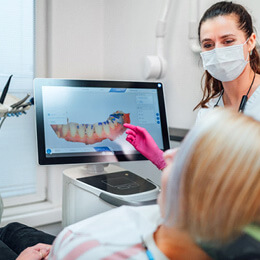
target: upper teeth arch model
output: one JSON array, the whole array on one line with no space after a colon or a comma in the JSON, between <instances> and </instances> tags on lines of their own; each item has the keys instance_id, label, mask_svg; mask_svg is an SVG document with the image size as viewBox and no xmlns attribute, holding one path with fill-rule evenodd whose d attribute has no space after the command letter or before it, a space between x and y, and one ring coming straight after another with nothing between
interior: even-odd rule
<instances>
[{"instance_id":1,"label":"upper teeth arch model","mask_svg":"<svg viewBox=\"0 0 260 260\"><path fill-rule=\"evenodd\" d=\"M65 141L77 142L81 142L86 144L86 145L95 143L100 142L105 139L108 139L112 141L116 139L116 138L124 133L126 129L123 125L125 123L130 123L130 113L125 114L125 113L121 111L117 111L114 113L110 114L107 120L103 122L99 122L92 124L80 124L67 121L67 124L51 125L52 128L55 132L58 137L67 140Z\"/></svg>"}]
</instances>

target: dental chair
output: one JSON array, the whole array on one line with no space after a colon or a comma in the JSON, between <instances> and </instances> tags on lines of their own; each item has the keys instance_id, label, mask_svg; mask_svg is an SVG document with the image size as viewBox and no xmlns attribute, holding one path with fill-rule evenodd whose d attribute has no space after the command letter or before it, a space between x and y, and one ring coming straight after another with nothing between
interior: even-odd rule
<instances>
[{"instance_id":1,"label":"dental chair","mask_svg":"<svg viewBox=\"0 0 260 260\"><path fill-rule=\"evenodd\" d=\"M201 245L201 248L210 256L215 260L255 260L260 259L260 228L257 224L252 224L247 226L244 230L243 234L231 243L221 247L222 248L215 248L208 245Z\"/></svg>"}]
</instances>

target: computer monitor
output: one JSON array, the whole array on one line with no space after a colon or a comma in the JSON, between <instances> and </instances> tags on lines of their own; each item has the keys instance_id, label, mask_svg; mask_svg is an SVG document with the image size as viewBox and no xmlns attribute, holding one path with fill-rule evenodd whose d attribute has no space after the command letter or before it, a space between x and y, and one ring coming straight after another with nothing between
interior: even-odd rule
<instances>
[{"instance_id":1,"label":"computer monitor","mask_svg":"<svg viewBox=\"0 0 260 260\"><path fill-rule=\"evenodd\" d=\"M126 129L123 124L128 123L146 128L158 145L162 151L169 149L169 140L162 83L152 82L113 81L91 80L53 79L49 78L36 78L34 81L34 92L36 115L37 141L39 165L66 164L93 163L105 163L112 162L142 160L146 159L129 143L126 140Z\"/></svg>"}]
</instances>

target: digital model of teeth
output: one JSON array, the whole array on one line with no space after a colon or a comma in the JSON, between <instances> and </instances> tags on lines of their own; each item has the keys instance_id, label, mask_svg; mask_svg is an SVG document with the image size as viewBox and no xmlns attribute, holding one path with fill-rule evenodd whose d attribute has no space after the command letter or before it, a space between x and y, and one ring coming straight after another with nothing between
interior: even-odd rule
<instances>
[{"instance_id":1,"label":"digital model of teeth","mask_svg":"<svg viewBox=\"0 0 260 260\"><path fill-rule=\"evenodd\" d=\"M77 142L81 142L86 144L86 145L95 143L100 142L105 139L108 139L112 141L124 133L126 129L123 125L125 123L130 123L130 113L125 114L125 113L121 111L117 111L111 114L106 121L92 124L83 124L73 123L68 121L67 124L51 125L52 128L55 132L58 137L67 140L65 141Z\"/></svg>"}]
</instances>

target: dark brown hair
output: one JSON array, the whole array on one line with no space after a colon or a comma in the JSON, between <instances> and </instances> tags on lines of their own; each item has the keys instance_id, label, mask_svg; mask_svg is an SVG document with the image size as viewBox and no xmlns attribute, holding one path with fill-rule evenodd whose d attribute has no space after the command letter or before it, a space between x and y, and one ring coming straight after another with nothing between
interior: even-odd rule
<instances>
[{"instance_id":1,"label":"dark brown hair","mask_svg":"<svg viewBox=\"0 0 260 260\"><path fill-rule=\"evenodd\" d=\"M245 8L241 5L230 2L225 1L221 1L213 5L205 12L200 21L198 29L198 36L200 42L200 34L201 26L206 20L214 18L218 16L222 16L234 14L238 19L238 28L244 32L247 39L251 36L254 31L253 28L252 19L250 15ZM209 100L220 95L220 93L223 89L222 82L212 77L206 70L203 76L201 84L203 92L203 98L199 103L194 109L207 107ZM255 46L250 55L250 65L252 69L255 73L260 73L260 60L258 51ZM203 85L203 78L204 80L204 88Z\"/></svg>"}]
</instances>

